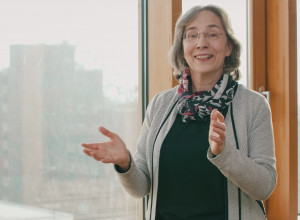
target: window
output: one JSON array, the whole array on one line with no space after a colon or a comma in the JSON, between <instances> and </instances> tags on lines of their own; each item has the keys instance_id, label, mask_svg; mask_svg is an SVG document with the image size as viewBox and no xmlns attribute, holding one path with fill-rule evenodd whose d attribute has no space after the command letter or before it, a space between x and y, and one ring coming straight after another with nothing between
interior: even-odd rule
<instances>
[{"instance_id":1,"label":"window","mask_svg":"<svg viewBox=\"0 0 300 220\"><path fill-rule=\"evenodd\" d=\"M104 126L120 135L133 153L140 130L142 115L142 107L140 95L139 56L139 1L105 0L49 0L45 1L33 0L20 1L14 0L7 0L2 2L0 10L0 26L1 30L0 51L0 171L0 218L53 219L102 219L109 220L138 219L139 206L140 200L134 199L123 191L111 165L104 165L84 155L80 146L82 142L98 142L106 140L97 130L100 125Z\"/></svg>"}]
</instances>

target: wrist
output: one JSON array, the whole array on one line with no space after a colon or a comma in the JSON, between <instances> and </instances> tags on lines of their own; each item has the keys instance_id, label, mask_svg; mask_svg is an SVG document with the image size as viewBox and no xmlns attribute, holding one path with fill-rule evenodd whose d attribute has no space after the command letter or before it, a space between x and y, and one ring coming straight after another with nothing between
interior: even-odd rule
<instances>
[{"instance_id":1,"label":"wrist","mask_svg":"<svg viewBox=\"0 0 300 220\"><path fill-rule=\"evenodd\" d=\"M216 146L218 147L214 146L212 147L211 145L211 152L215 157L222 153L224 149L224 145L220 146Z\"/></svg>"},{"instance_id":2,"label":"wrist","mask_svg":"<svg viewBox=\"0 0 300 220\"><path fill-rule=\"evenodd\" d=\"M129 152L128 153L128 158L125 162L117 164L115 165L117 166L119 171L122 172L126 172L130 169L131 165L131 156Z\"/></svg>"}]
</instances>

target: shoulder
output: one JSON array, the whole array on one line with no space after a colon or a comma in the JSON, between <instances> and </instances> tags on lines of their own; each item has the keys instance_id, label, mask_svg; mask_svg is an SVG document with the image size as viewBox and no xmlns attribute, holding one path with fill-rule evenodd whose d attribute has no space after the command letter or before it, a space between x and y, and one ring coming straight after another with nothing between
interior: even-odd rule
<instances>
[{"instance_id":1,"label":"shoulder","mask_svg":"<svg viewBox=\"0 0 300 220\"><path fill-rule=\"evenodd\" d=\"M240 117L246 117L251 119L252 120L255 118L260 118L264 116L269 115L271 114L271 110L269 104L267 100L264 96L257 92L248 88L243 85L239 85L233 101L233 108L235 115L239 116Z\"/></svg>"},{"instance_id":2,"label":"shoulder","mask_svg":"<svg viewBox=\"0 0 300 220\"><path fill-rule=\"evenodd\" d=\"M154 97L154 99L162 100L164 99L175 98L173 97L177 96L178 85L170 89L162 91L162 92L157 93Z\"/></svg>"},{"instance_id":3,"label":"shoulder","mask_svg":"<svg viewBox=\"0 0 300 220\"><path fill-rule=\"evenodd\" d=\"M171 89L160 92L155 95L152 99L149 104L151 106L155 105L164 106L168 106L172 100L177 100L178 96L177 89L178 91L178 86L176 86Z\"/></svg>"},{"instance_id":4,"label":"shoulder","mask_svg":"<svg viewBox=\"0 0 300 220\"><path fill-rule=\"evenodd\" d=\"M234 98L234 104L239 105L241 105L249 107L257 107L261 105L265 106L269 106L267 99L264 96L257 92L251 89L250 89L243 85L239 84L236 94Z\"/></svg>"},{"instance_id":5,"label":"shoulder","mask_svg":"<svg viewBox=\"0 0 300 220\"><path fill-rule=\"evenodd\" d=\"M156 115L157 114L162 112L160 111L165 111L176 102L178 98L178 94L177 92L178 86L176 86L171 89L163 91L158 93L152 98L147 107L147 112L148 112L150 116Z\"/></svg>"}]
</instances>

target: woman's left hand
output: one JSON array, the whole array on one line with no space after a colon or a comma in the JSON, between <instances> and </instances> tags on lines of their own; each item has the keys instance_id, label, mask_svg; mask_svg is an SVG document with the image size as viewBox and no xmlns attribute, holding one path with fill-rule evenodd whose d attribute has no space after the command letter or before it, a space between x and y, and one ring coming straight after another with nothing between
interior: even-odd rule
<instances>
[{"instance_id":1,"label":"woman's left hand","mask_svg":"<svg viewBox=\"0 0 300 220\"><path fill-rule=\"evenodd\" d=\"M214 109L211 114L211 119L209 133L209 142L211 150L212 153L217 156L218 155L223 151L225 145L226 131L226 127L224 121L224 116L216 109Z\"/></svg>"}]
</instances>

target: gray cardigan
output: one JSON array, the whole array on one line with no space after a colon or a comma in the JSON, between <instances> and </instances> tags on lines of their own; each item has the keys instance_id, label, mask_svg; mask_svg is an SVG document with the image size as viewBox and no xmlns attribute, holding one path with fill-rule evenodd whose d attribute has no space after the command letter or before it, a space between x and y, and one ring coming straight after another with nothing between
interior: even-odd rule
<instances>
[{"instance_id":1,"label":"gray cardigan","mask_svg":"<svg viewBox=\"0 0 300 220\"><path fill-rule=\"evenodd\" d=\"M240 149L237 149L231 120L230 109L229 109L225 119L226 129L226 140L224 150L217 156L213 158L210 148L207 153L207 157L223 174L228 179L227 183L228 197L228 220L238 220L238 186L241 190L241 204L242 220L256 220L265 219L264 215L256 200L266 200L271 194L276 186L277 176L275 164L276 162L274 148L274 141L270 108L268 103L265 98L258 93L248 89L240 84L232 103L233 107L233 112ZM117 172L121 182L126 191L135 197L143 197L149 194L148 207L146 215L146 220L155 220L155 215L158 184L159 155L162 143L173 123L178 112L176 106L172 109L178 98L177 91L178 85L172 89L160 93L155 96L149 104L142 128L136 151L131 162L131 168L125 173L121 173Z\"/></svg>"}]
</instances>

